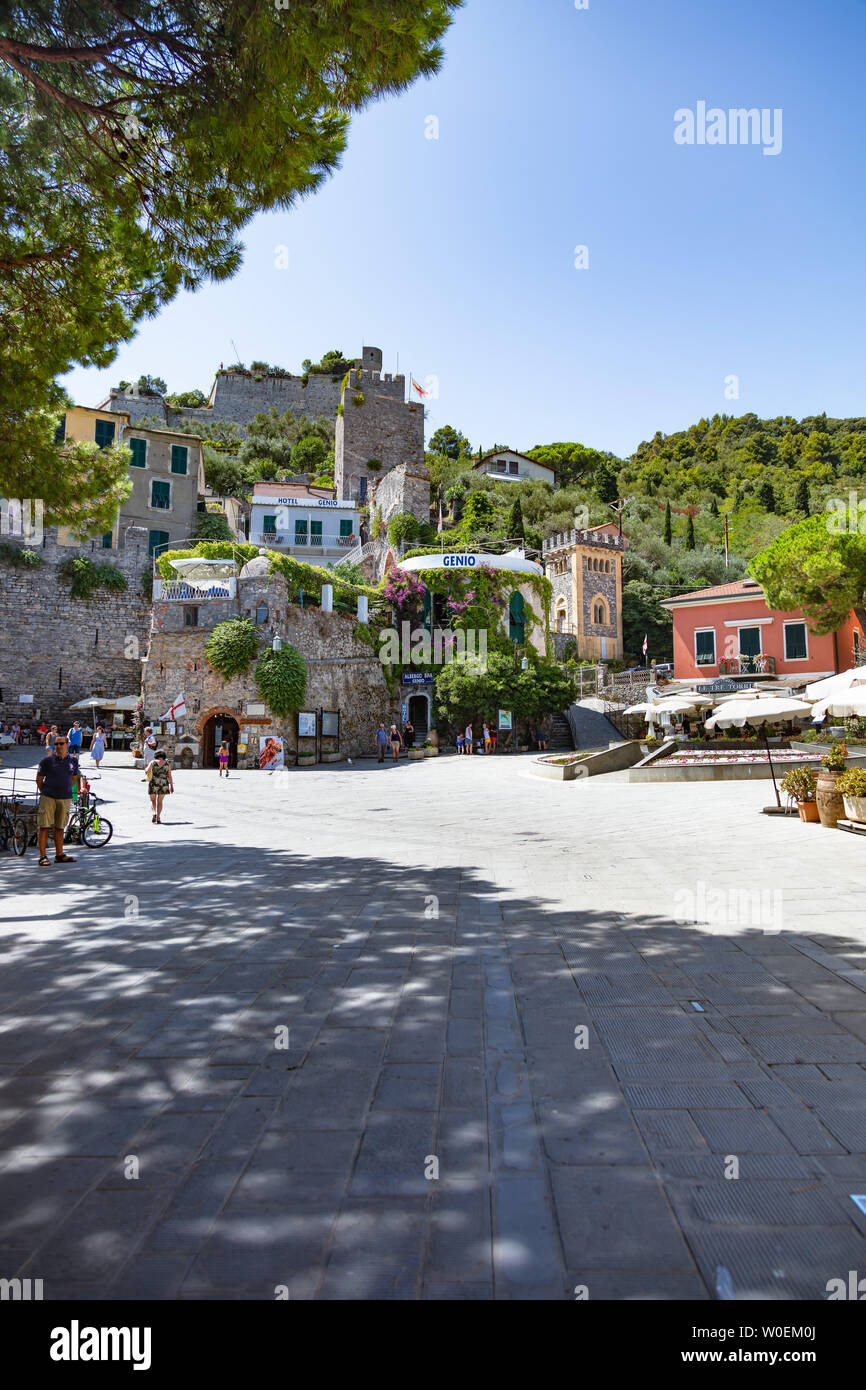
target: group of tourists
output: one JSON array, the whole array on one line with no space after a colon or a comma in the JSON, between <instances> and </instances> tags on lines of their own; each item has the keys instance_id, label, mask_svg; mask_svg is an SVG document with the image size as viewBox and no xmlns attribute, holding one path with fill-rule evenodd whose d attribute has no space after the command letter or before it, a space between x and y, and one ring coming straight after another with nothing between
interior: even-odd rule
<instances>
[{"instance_id":1,"label":"group of tourists","mask_svg":"<svg viewBox=\"0 0 866 1390\"><path fill-rule=\"evenodd\" d=\"M475 738L474 733L474 725L470 721L466 726L456 737L456 750L458 754L464 755L487 754L495 754L497 750L498 732L495 724L484 721L481 727L480 737Z\"/></svg>"},{"instance_id":2,"label":"group of tourists","mask_svg":"<svg viewBox=\"0 0 866 1390\"><path fill-rule=\"evenodd\" d=\"M59 739L63 739L70 753L77 757L81 755L83 739L86 731L82 727L79 720L75 720L65 736L60 735L56 724L49 726L43 721L35 727L29 725L14 723L10 726L0 722L0 733L9 733L17 744L28 744L38 740L49 752L54 752ZM106 733L103 725L99 724L92 735L89 749L92 760L98 769L105 755L106 741Z\"/></svg>"},{"instance_id":3,"label":"group of tourists","mask_svg":"<svg viewBox=\"0 0 866 1390\"><path fill-rule=\"evenodd\" d=\"M398 762L401 748L408 750L414 747L415 728L410 721L406 721L400 729L395 722L387 730L384 723L380 723L377 729L375 740L379 763L384 763L386 750L390 748L393 762Z\"/></svg>"}]
</instances>

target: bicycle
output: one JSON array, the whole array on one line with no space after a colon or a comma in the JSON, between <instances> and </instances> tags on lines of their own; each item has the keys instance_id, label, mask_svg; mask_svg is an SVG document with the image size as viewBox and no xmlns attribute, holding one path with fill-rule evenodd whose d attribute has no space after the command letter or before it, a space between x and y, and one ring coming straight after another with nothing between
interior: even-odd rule
<instances>
[{"instance_id":1,"label":"bicycle","mask_svg":"<svg viewBox=\"0 0 866 1390\"><path fill-rule=\"evenodd\" d=\"M64 843L83 843L86 847L99 848L104 847L109 841L113 833L112 823L105 817L100 814L97 808L104 801L88 792L84 792L79 795L79 801L72 807L69 820L64 833Z\"/></svg>"},{"instance_id":2,"label":"bicycle","mask_svg":"<svg viewBox=\"0 0 866 1390\"><path fill-rule=\"evenodd\" d=\"M30 837L28 823L22 815L13 815L5 803L0 808L0 838L2 838L2 848L5 850L11 846L15 854L20 857L25 854Z\"/></svg>"}]
</instances>

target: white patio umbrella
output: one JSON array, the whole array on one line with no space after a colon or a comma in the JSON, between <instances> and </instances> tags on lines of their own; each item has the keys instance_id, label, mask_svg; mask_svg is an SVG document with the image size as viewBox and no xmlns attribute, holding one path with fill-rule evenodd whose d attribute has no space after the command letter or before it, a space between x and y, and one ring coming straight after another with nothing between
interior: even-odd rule
<instances>
[{"instance_id":1,"label":"white patio umbrella","mask_svg":"<svg viewBox=\"0 0 866 1390\"><path fill-rule=\"evenodd\" d=\"M645 714L658 707L649 702L640 702L626 708L623 712L626 715L630 715Z\"/></svg>"},{"instance_id":2,"label":"white patio umbrella","mask_svg":"<svg viewBox=\"0 0 866 1390\"><path fill-rule=\"evenodd\" d=\"M819 719L828 713L835 717L866 716L866 684L859 683L833 696L819 699L813 707L812 713L814 719Z\"/></svg>"},{"instance_id":3,"label":"white patio umbrella","mask_svg":"<svg viewBox=\"0 0 866 1390\"><path fill-rule=\"evenodd\" d=\"M805 719L811 715L812 707L810 702L791 697L758 695L752 697L726 701L706 722L706 729L737 727L743 728L746 724L762 728L778 808L782 808L766 730L768 724L777 724L789 719Z\"/></svg>"},{"instance_id":4,"label":"white patio umbrella","mask_svg":"<svg viewBox=\"0 0 866 1390\"><path fill-rule=\"evenodd\" d=\"M860 666L822 679L805 686L805 697L811 700L824 700L845 692L856 686L866 684L866 666Z\"/></svg>"},{"instance_id":5,"label":"white patio umbrella","mask_svg":"<svg viewBox=\"0 0 866 1390\"><path fill-rule=\"evenodd\" d=\"M106 700L101 697L88 697L66 707L71 710L91 710L95 708L106 708Z\"/></svg>"},{"instance_id":6,"label":"white patio umbrella","mask_svg":"<svg viewBox=\"0 0 866 1390\"><path fill-rule=\"evenodd\" d=\"M713 706L713 697L694 692L680 692L664 697L655 703L654 708L661 712L679 713L696 712L701 709Z\"/></svg>"}]
</instances>

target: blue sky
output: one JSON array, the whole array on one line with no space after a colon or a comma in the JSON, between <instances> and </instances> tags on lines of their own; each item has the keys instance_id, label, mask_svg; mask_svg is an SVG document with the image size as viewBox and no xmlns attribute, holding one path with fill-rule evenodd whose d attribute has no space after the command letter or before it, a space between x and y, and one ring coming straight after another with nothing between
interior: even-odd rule
<instances>
[{"instance_id":1,"label":"blue sky","mask_svg":"<svg viewBox=\"0 0 866 1390\"><path fill-rule=\"evenodd\" d=\"M428 433L447 422L466 432L475 448L499 442L520 449L555 440L575 440L626 455L657 430L672 432L713 413L865 415L863 130L866 126L866 3L862 0L699 0L590 0L586 11L565 0L468 0L448 34L442 72L355 118L342 166L321 191L289 213L258 216L246 229L244 267L232 281L180 297L123 348L109 370L75 370L64 381L79 404L95 404L112 384L146 371L163 376L171 389L208 388L221 361L264 359L295 371L333 346L352 356L366 343L383 347L386 368L438 379L438 397L428 405ZM770 157L757 145L677 145L674 112L708 106L782 109L782 150ZM589 268L575 269L575 246L588 247ZM726 377L739 380L739 399L725 399ZM439 118L438 140L425 138L429 115ZM277 269L277 247L288 249L288 269Z\"/></svg>"}]
</instances>

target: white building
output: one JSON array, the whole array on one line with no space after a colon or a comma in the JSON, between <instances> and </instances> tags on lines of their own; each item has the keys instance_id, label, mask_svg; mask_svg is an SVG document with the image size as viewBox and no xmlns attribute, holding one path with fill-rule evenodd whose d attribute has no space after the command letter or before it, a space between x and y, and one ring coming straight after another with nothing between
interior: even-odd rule
<instances>
[{"instance_id":1,"label":"white building","mask_svg":"<svg viewBox=\"0 0 866 1390\"><path fill-rule=\"evenodd\" d=\"M498 480L524 481L528 479L540 479L556 485L556 473L552 467L539 463L513 450L502 450L486 455L473 465L474 469Z\"/></svg>"},{"instance_id":2,"label":"white building","mask_svg":"<svg viewBox=\"0 0 866 1390\"><path fill-rule=\"evenodd\" d=\"M250 513L249 541L254 544L269 547L320 563L338 563L348 552L359 544L359 516L357 504L350 500L337 499L331 490L298 484L258 483L254 485Z\"/></svg>"}]
</instances>

